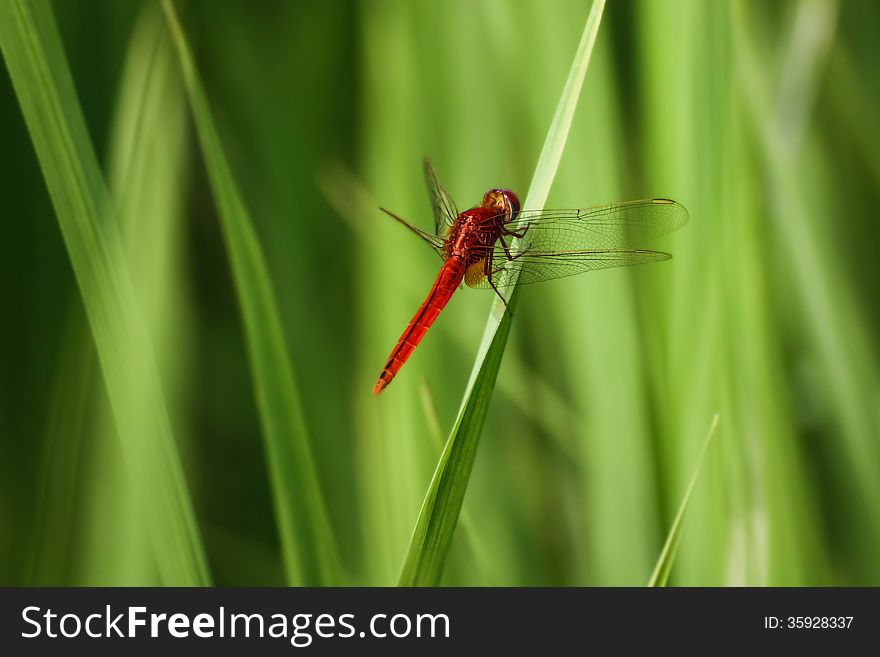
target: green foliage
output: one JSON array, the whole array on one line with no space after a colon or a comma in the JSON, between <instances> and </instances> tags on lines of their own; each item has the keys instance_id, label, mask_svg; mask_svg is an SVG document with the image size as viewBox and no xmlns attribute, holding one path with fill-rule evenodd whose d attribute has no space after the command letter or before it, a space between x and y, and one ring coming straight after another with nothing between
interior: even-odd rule
<instances>
[{"instance_id":1,"label":"green foliage","mask_svg":"<svg viewBox=\"0 0 880 657\"><path fill-rule=\"evenodd\" d=\"M874 285L880 152L877 3L672 0L596 3L585 37L589 8L581 0L501 2L494 0L351 0L340 2L155 2L0 0L0 43L6 75L0 81L0 363L0 530L21 540L0 542L0 582L10 584L250 584L633 585L727 585L880 585L880 412L880 288ZM531 207L581 207L654 196L672 197L688 208L690 223L655 246L674 255L670 261L516 288L511 319L489 291L458 291L390 387L376 399L369 392L389 351L437 276L438 258L380 212L381 204L426 230L432 225L419 164L427 154L461 209L474 205L488 187L511 187ZM722 418L702 461L707 421Z\"/></svg>"},{"instance_id":2,"label":"green foliage","mask_svg":"<svg viewBox=\"0 0 880 657\"><path fill-rule=\"evenodd\" d=\"M47 3L6 0L0 5L0 45L49 189L95 342L126 463L128 476L136 491L138 508L149 529L163 583L182 585L206 584L209 578L162 393L150 339L135 293L112 205L89 138L51 11Z\"/></svg>"},{"instance_id":3,"label":"green foliage","mask_svg":"<svg viewBox=\"0 0 880 657\"><path fill-rule=\"evenodd\" d=\"M666 586L672 569L681 534L682 522L691 496L697 481L707 449L718 424L719 416L715 414L699 454L698 460L695 466L693 474L683 497L682 501L668 534L664 545L648 584L649 587L658 587Z\"/></svg>"},{"instance_id":4,"label":"green foliage","mask_svg":"<svg viewBox=\"0 0 880 657\"><path fill-rule=\"evenodd\" d=\"M302 410L284 338L274 292L262 251L243 200L234 181L187 43L178 20L171 0L163 0L163 6L176 46L211 184L220 217L242 314L272 484L285 567L289 585L328 585L339 581L336 550L314 464Z\"/></svg>"}]
</instances>

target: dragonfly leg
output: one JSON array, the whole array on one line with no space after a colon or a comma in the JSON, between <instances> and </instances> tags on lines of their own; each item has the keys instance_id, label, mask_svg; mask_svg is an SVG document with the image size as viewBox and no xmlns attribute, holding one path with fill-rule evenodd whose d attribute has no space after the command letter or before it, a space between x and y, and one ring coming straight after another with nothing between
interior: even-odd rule
<instances>
[{"instance_id":1,"label":"dragonfly leg","mask_svg":"<svg viewBox=\"0 0 880 657\"><path fill-rule=\"evenodd\" d=\"M517 238L522 239L525 235L529 228L530 228L531 224L528 224L523 228L519 231L509 230L505 228L502 228L503 233Z\"/></svg>"},{"instance_id":2,"label":"dragonfly leg","mask_svg":"<svg viewBox=\"0 0 880 657\"><path fill-rule=\"evenodd\" d=\"M503 236L499 236L500 241L505 255L509 261L513 261L517 259L523 255L526 251L522 251L515 256L511 254L509 248L504 240Z\"/></svg>"},{"instance_id":3,"label":"dragonfly leg","mask_svg":"<svg viewBox=\"0 0 880 657\"><path fill-rule=\"evenodd\" d=\"M485 259L484 272L491 287L505 305L506 312L513 316L509 308L507 301L494 284L493 279L493 274L497 272L492 267L493 259L493 253L490 251L487 258ZM501 271L500 267L497 271Z\"/></svg>"}]
</instances>

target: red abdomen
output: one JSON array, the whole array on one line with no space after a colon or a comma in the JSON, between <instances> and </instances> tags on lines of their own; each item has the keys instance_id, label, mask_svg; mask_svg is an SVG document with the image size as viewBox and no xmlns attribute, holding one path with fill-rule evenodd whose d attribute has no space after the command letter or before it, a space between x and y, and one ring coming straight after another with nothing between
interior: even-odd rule
<instances>
[{"instance_id":1,"label":"red abdomen","mask_svg":"<svg viewBox=\"0 0 880 657\"><path fill-rule=\"evenodd\" d=\"M392 352L372 392L377 395L387 386L409 357L451 297L462 280L466 269L466 262L462 259L453 256L444 263L428 296L414 316Z\"/></svg>"}]
</instances>

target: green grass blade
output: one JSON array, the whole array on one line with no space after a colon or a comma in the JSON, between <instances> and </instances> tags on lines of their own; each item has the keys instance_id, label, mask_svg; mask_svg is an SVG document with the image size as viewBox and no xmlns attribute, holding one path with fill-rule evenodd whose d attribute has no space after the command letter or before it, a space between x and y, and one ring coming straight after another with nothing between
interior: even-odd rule
<instances>
[{"instance_id":1,"label":"green grass blade","mask_svg":"<svg viewBox=\"0 0 880 657\"><path fill-rule=\"evenodd\" d=\"M210 580L160 384L151 342L136 297L108 194L80 108L55 21L48 4L43 1L3 0L0 4L0 45L26 122L42 168L91 327L124 456L154 548L163 583L182 585L204 585Z\"/></svg>"},{"instance_id":2,"label":"green grass blade","mask_svg":"<svg viewBox=\"0 0 880 657\"><path fill-rule=\"evenodd\" d=\"M97 370L92 340L81 308L78 304L69 311L48 410L41 463L37 479L38 486L33 538L25 567L23 584L29 586L64 586L70 584L70 560L66 557L73 551L74 537L74 512L79 495L81 483L84 445L87 441L87 416ZM81 384L71 388L70 380L76 380Z\"/></svg>"},{"instance_id":3,"label":"green grass blade","mask_svg":"<svg viewBox=\"0 0 880 657\"><path fill-rule=\"evenodd\" d=\"M846 256L822 233L825 214L838 208L822 208L799 183L798 160L778 122L772 119L782 110L776 110L771 99L771 83L761 65L746 4L736 1L732 6L732 29L746 105L768 174L768 184L772 192L773 219L784 238L779 241L793 276L793 292L801 307L805 328L823 372L824 394L831 404L841 437L833 449L846 455L854 476L847 483L856 487L864 503L865 525L870 526L874 548L880 545L880 479L875 475L880 453L876 438L880 429L876 412L880 383L876 343L869 331L866 310L855 297L841 265Z\"/></svg>"},{"instance_id":4,"label":"green grass blade","mask_svg":"<svg viewBox=\"0 0 880 657\"><path fill-rule=\"evenodd\" d=\"M192 383L190 378L193 334L189 287L179 283L187 279L184 192L188 184L189 152L187 103L174 52L159 5L149 2L143 9L130 36L120 79L109 139L106 176L134 287L150 332L169 413L181 451L185 454L191 444L192 417L187 411L186 399ZM94 585L109 584L150 585L156 583L155 568L143 528L137 520L136 498L128 482L119 476L120 460L109 409L103 396L98 394L90 429L91 451L86 470L78 581Z\"/></svg>"},{"instance_id":5,"label":"green grass blade","mask_svg":"<svg viewBox=\"0 0 880 657\"><path fill-rule=\"evenodd\" d=\"M647 586L652 587L661 587L666 586L675 557L681 533L682 521L692 493L698 479L709 443L717 428L720 416L716 413L713 418L697 459L691 478L654 570Z\"/></svg>"},{"instance_id":6,"label":"green grass blade","mask_svg":"<svg viewBox=\"0 0 880 657\"><path fill-rule=\"evenodd\" d=\"M462 404L431 481L416 524L399 581L400 586L429 586L438 584L449 547L458 519L504 350L510 330L511 314L515 309L518 291L515 287L508 301L509 313L499 298L494 302ZM523 208L540 209L545 203L565 145L604 9L604 0L594 0L584 31L546 139Z\"/></svg>"},{"instance_id":7,"label":"green grass blade","mask_svg":"<svg viewBox=\"0 0 880 657\"><path fill-rule=\"evenodd\" d=\"M460 512L461 533L468 551L468 558L478 579L479 584L485 586L496 586L501 580L496 575L492 567L491 559L483 543L480 539L476 524L466 508L462 508ZM431 388L426 379L420 384L420 397L432 443L441 454L444 445L443 434Z\"/></svg>"},{"instance_id":8,"label":"green grass blade","mask_svg":"<svg viewBox=\"0 0 880 657\"><path fill-rule=\"evenodd\" d=\"M264 255L242 196L234 180L222 147L206 95L203 89L186 39L171 1L163 0L163 6L177 51L224 236L239 300L269 466L283 556L289 585L326 585L340 582L337 552L317 474L303 412L283 333L279 312Z\"/></svg>"}]
</instances>

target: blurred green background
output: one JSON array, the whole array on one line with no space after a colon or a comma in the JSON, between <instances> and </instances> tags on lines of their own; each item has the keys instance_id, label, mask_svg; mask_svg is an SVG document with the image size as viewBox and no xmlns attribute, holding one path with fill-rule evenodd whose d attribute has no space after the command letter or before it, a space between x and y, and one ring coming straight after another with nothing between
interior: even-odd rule
<instances>
[{"instance_id":1,"label":"blurred green background","mask_svg":"<svg viewBox=\"0 0 880 657\"><path fill-rule=\"evenodd\" d=\"M307 432L287 438L310 441L321 496L300 503L327 512L333 577L298 577L283 555L279 518L287 509L270 475L288 466L266 444L236 284L162 7L150 1L56 0L51 4L91 142L110 190L139 309L149 333L194 522L191 540L202 549L208 575L186 579L168 566L179 554L163 549L161 483L142 476L111 406L77 280L8 70L0 71L0 583L5 585L164 584L395 583L443 438L452 427L493 295L471 289L457 294L393 384L377 399L369 393L392 346L432 284L439 260L376 208L380 203L428 230L432 218L422 181L421 156L428 155L461 208L476 204L487 187L508 186L524 197L589 10L589 2L523 0L191 1L178 8L236 182L250 213L272 283ZM547 207L579 207L652 196L674 197L690 210L690 224L658 245L674 253L673 261L629 270L611 270L524 288L443 581L446 585L640 585L648 581L715 412L721 417L687 513L671 580L674 585L880 585L880 289L876 267L880 170L880 51L875 47L880 4L821 0L780 2L608 0L578 110Z\"/></svg>"}]
</instances>

